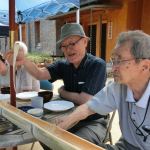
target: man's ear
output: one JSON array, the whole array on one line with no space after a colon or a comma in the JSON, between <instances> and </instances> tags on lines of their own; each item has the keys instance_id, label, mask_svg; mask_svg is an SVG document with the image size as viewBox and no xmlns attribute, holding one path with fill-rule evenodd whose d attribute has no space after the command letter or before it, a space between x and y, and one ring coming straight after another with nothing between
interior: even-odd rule
<instances>
[{"instance_id":1,"label":"man's ear","mask_svg":"<svg viewBox=\"0 0 150 150\"><path fill-rule=\"evenodd\" d=\"M84 43L85 47L87 47L88 39L86 38L84 38Z\"/></svg>"},{"instance_id":2,"label":"man's ear","mask_svg":"<svg viewBox=\"0 0 150 150\"><path fill-rule=\"evenodd\" d=\"M144 59L142 65L142 71L145 71L146 72L150 70L150 60L148 59Z\"/></svg>"}]
</instances>

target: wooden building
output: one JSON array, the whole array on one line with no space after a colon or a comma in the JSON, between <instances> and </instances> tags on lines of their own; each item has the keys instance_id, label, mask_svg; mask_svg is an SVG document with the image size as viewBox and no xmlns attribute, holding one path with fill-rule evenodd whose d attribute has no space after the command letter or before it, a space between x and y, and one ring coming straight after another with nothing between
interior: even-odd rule
<instances>
[{"instance_id":1,"label":"wooden building","mask_svg":"<svg viewBox=\"0 0 150 150\"><path fill-rule=\"evenodd\" d=\"M112 53L115 45L116 45L116 39L119 33L120 33L127 30L143 30L145 33L150 34L150 10L149 8L150 4L150 0L80 0L80 24L82 25L87 36L91 37L91 42L88 46L87 51L92 54L103 59L107 62L109 62L109 58L112 57ZM61 20L63 23L76 22L76 10L71 9L69 12L61 14L54 16L47 17L48 20ZM26 26L22 24L22 34L23 32L22 38L25 43L26 43ZM16 26L16 40L19 39L19 28L20 27ZM90 45L91 43L91 48L90 49ZM39 21L38 24L40 24Z\"/></svg>"},{"instance_id":2,"label":"wooden building","mask_svg":"<svg viewBox=\"0 0 150 150\"><path fill-rule=\"evenodd\" d=\"M92 48L91 50L89 45L88 48L88 52L90 52L94 55L102 58L107 62L109 62L109 58L112 57L112 53L115 45L116 45L116 38L118 35L120 33L127 30L142 30L148 34L150 34L150 10L149 8L150 4L150 0L80 0L80 22L84 29L87 36L92 37ZM47 19L52 20L61 20L65 23L72 22L76 22L76 10L70 10L70 11L64 14L60 14L52 17L48 17Z\"/></svg>"}]
</instances>

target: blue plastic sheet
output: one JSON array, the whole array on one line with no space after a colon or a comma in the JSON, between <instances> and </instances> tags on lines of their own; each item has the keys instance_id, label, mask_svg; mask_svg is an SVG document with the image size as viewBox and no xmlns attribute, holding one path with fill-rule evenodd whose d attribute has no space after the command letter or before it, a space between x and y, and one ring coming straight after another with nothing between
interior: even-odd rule
<instances>
[{"instance_id":1,"label":"blue plastic sheet","mask_svg":"<svg viewBox=\"0 0 150 150\"><path fill-rule=\"evenodd\" d=\"M3 24L0 23L0 38L3 37L8 37L9 35L9 26L7 26Z\"/></svg>"},{"instance_id":2,"label":"blue plastic sheet","mask_svg":"<svg viewBox=\"0 0 150 150\"><path fill-rule=\"evenodd\" d=\"M54 16L55 15L59 12L64 12L62 13L69 11L69 9L75 7L79 8L79 0L15 0L15 14L16 14L15 18L15 22L19 24L26 22L30 22L30 20L35 20L38 18L43 18L48 15ZM5 23L9 23L9 0L0 0L0 21L1 21Z\"/></svg>"}]
</instances>

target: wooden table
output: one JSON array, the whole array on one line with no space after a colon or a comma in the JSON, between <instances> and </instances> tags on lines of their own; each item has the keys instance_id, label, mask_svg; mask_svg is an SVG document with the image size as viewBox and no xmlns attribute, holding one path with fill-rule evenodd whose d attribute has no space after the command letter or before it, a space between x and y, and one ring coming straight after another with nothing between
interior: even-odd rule
<instances>
[{"instance_id":1,"label":"wooden table","mask_svg":"<svg viewBox=\"0 0 150 150\"><path fill-rule=\"evenodd\" d=\"M0 148L12 147L25 144L31 143L37 141L31 134L27 133L21 129L18 128L14 131L12 131L8 133L4 134L0 133ZM44 113L42 118L41 119L48 122L51 122L52 119L56 117L65 117L67 116L74 111L77 107L77 105L74 105L76 106L68 110L61 112L53 112L49 110L44 109ZM31 101L23 102L25 101L16 101L16 103L17 107L26 106L31 106ZM56 100L61 100L61 98L57 95L53 95L52 101ZM2 100L5 102L9 103L10 101L9 97L8 99Z\"/></svg>"}]
</instances>

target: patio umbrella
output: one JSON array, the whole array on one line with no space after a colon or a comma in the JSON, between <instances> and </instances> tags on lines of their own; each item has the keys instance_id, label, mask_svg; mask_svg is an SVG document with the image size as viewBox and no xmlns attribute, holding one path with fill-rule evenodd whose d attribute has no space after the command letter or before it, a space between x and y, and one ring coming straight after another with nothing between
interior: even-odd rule
<instances>
[{"instance_id":1,"label":"patio umbrella","mask_svg":"<svg viewBox=\"0 0 150 150\"><path fill-rule=\"evenodd\" d=\"M30 22L30 20L37 20L37 18L43 18L48 15L52 15L51 16L55 15L60 12L67 12L70 8L74 7L78 7L79 9L79 0L25 0L27 1L21 0L16 0L15 3L15 21L18 25L19 24L20 33L20 37L22 37L21 26L21 24ZM1 3L0 8L0 21L2 21L4 23L9 23L9 5L8 1L4 0L0 0Z\"/></svg>"},{"instance_id":2,"label":"patio umbrella","mask_svg":"<svg viewBox=\"0 0 150 150\"><path fill-rule=\"evenodd\" d=\"M31 21L29 20L35 20L38 18L43 18L47 15L51 15L51 16L55 15L59 12L67 12L70 8L75 7L79 8L79 0L15 0L15 22L18 24L22 24L26 22L27 23ZM9 5L8 0L0 0L1 5L0 6L0 21L1 21L8 24L9 22Z\"/></svg>"}]
</instances>

